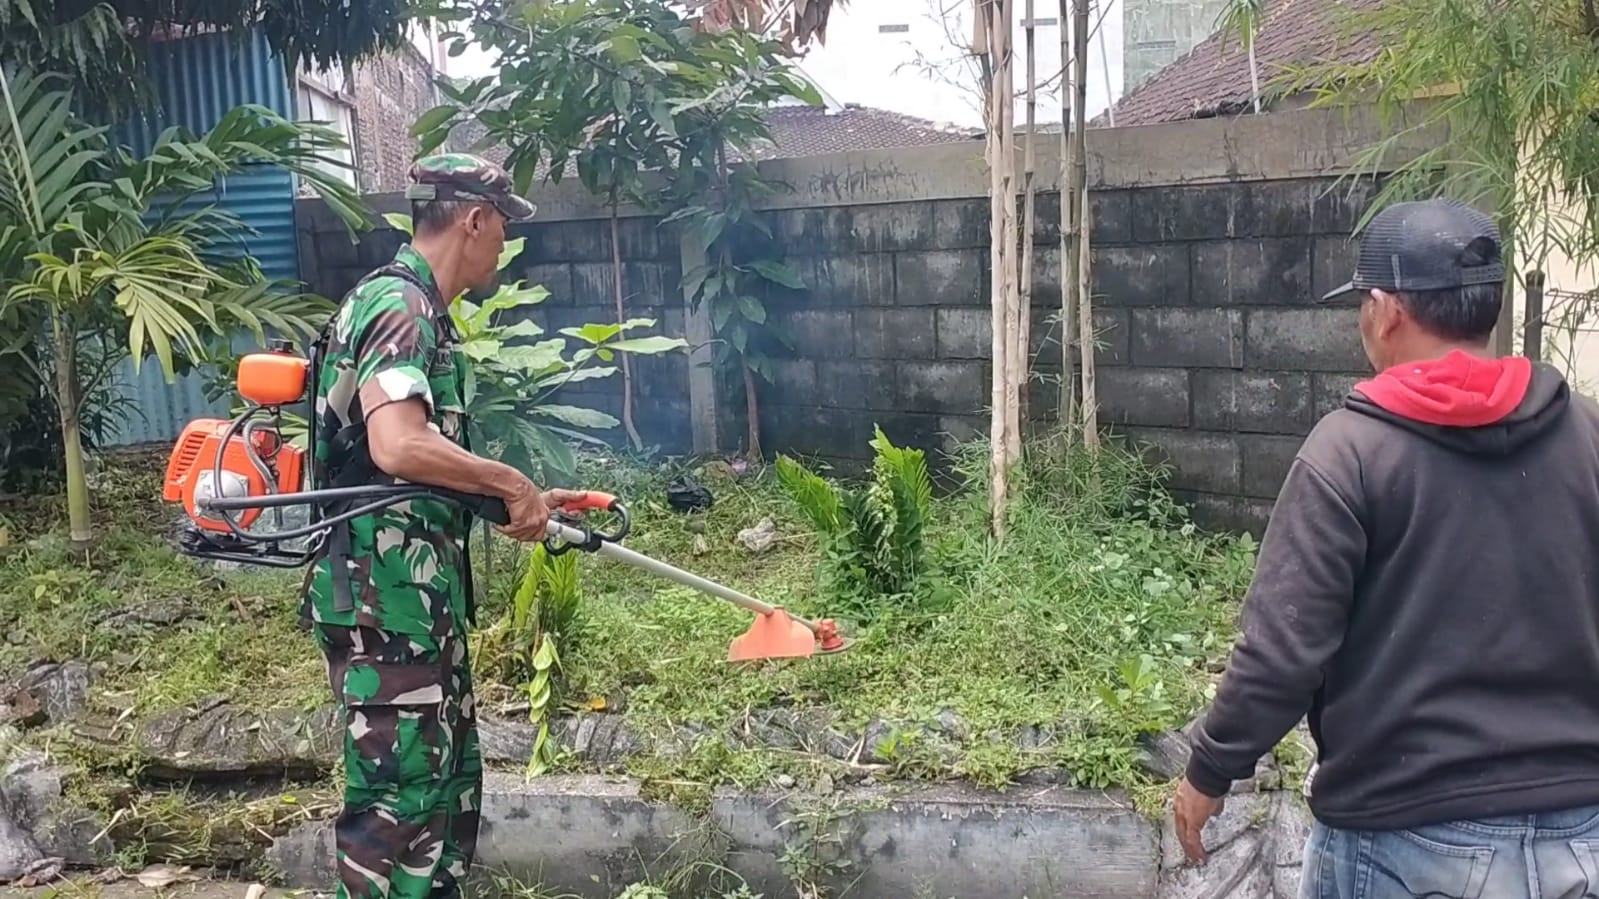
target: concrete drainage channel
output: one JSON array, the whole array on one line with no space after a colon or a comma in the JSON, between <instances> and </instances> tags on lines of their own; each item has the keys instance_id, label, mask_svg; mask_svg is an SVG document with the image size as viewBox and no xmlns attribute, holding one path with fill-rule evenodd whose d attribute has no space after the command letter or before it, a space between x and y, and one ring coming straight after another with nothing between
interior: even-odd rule
<instances>
[{"instance_id":1,"label":"concrete drainage channel","mask_svg":"<svg viewBox=\"0 0 1599 899\"><path fill-rule=\"evenodd\" d=\"M530 781L502 769L487 773L478 871L508 875L552 894L612 899L630 885L686 864L719 865L735 872L766 899L1235 899L1295 899L1309 819L1295 777L1265 761L1252 779L1238 784L1223 814L1205 833L1212 857L1204 867L1185 866L1168 818L1156 821L1141 815L1125 794L1071 789L1063 771L1030 771L1024 784L998 793L961 785L922 786L900 783L797 784L791 779L768 791L721 790L708 796L658 801L627 778L595 775L547 776ZM129 732L80 714L90 680L87 667L72 663L29 671L49 721L78 742L139 757L148 791L195 782L213 787L325 773L337 762L338 732L332 708L251 712L218 698L142 721ZM114 864L120 838L115 819L84 810L66 788L72 771L49 753L51 738L24 745L21 733L0 726L0 885L12 881L37 864L60 858L72 871L97 870ZM250 839L250 862L264 861L284 886L323 891L334 885L331 823L317 820ZM751 718L752 741L841 760L874 741L872 725L863 735L839 732L817 713L777 710ZM681 750L670 742L650 747L616 715L596 715L552 727L562 748L604 770L633 752ZM531 754L534 729L526 724L485 718L481 737L486 762L517 767ZM1150 740L1141 763L1157 781L1175 776L1186 763L1186 741L1175 731Z\"/></svg>"},{"instance_id":2,"label":"concrete drainage channel","mask_svg":"<svg viewBox=\"0 0 1599 899\"><path fill-rule=\"evenodd\" d=\"M775 897L795 895L795 857L835 867L832 873L807 872L829 897L963 899L1293 899L1309 819L1298 796L1284 791L1234 796L1205 834L1213 855L1203 868L1184 865L1168 820L1158 824L1139 814L1128 801L1103 793L1046 786L1018 788L1000 794L950 785L920 789L848 788L828 797L821 812L815 797L778 793L718 792L705 815L643 799L634 781L591 776L558 776L526 782L519 776L491 772L487 777L478 864L555 894L610 899L645 874L696 860L710 860L740 874L755 893ZM289 886L323 890L334 882L332 825L318 821L279 837L267 858Z\"/></svg>"}]
</instances>

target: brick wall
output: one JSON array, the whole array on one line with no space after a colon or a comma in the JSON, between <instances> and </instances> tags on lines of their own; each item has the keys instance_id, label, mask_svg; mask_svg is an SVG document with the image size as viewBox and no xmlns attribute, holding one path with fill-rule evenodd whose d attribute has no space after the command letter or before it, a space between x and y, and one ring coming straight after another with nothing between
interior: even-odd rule
<instances>
[{"instance_id":1,"label":"brick wall","mask_svg":"<svg viewBox=\"0 0 1599 899\"><path fill-rule=\"evenodd\" d=\"M616 322L608 221L564 221L513 225L509 237L526 239L524 251L505 277L543 286L550 294L530 317L548 332L593 322ZM656 320L654 330L629 332L631 337L662 333L680 337L686 328L680 293L681 255L675 232L664 233L653 218L629 217L619 223L624 306L628 318L642 317ZM385 227L368 235L356 246L345 237L340 224L320 200L301 200L298 235L302 277L315 292L334 299L341 296L365 274L389 261L404 240L404 233ZM638 357L633 361L636 387L635 422L644 440L667 452L685 453L691 446L686 355L680 353L658 357ZM581 381L562 391L559 400L597 409L621 419L622 379L620 370L611 378ZM404 203L391 197L377 207L385 211L402 211ZM625 430L620 427L607 436L625 441Z\"/></svg>"},{"instance_id":2,"label":"brick wall","mask_svg":"<svg viewBox=\"0 0 1599 899\"><path fill-rule=\"evenodd\" d=\"M382 54L356 67L351 91L355 102L355 134L360 182L363 191L377 193L401 191L405 186L409 168L415 156L417 141L409 132L412 123L436 103L433 90L431 65L407 42L396 50Z\"/></svg>"},{"instance_id":3,"label":"brick wall","mask_svg":"<svg viewBox=\"0 0 1599 899\"><path fill-rule=\"evenodd\" d=\"M1107 428L1150 446L1173 466L1172 484L1207 524L1259 531L1300 440L1366 370L1353 307L1320 305L1314 298L1348 277L1355 259L1347 236L1373 193L1370 182L1336 184L1325 172L1362 145L1317 112L1090 132L1090 166L1094 223L1093 284L1101 421ZM987 177L970 147L917 150L776 163L772 175L798 187L784 206L765 213L810 289L767 297L772 316L791 330L796 348L760 395L764 449L862 462L875 423L893 439L937 450L988 430L990 331ZM547 286L552 298L535 316L548 328L613 319L606 223L569 187L536 195L545 221L516 229L529 240L516 274ZM723 450L741 443L743 405L725 383L714 398L691 384L689 359L679 355L640 363L638 419L646 441L674 453L705 444L702 413L709 408ZM624 219L621 242L628 316L649 315L674 337L694 333L677 286L681 271L678 240L646 217ZM1030 412L1040 421L1054 415L1061 351L1052 318L1060 304L1059 199L1048 181L1038 198L1032 333L1038 379L1029 390ZM392 232L350 248L314 200L302 222L302 266L315 289L336 296L398 244ZM620 414L620 378L582 384L582 402ZM1276 120L1300 124L1284 133Z\"/></svg>"}]
</instances>

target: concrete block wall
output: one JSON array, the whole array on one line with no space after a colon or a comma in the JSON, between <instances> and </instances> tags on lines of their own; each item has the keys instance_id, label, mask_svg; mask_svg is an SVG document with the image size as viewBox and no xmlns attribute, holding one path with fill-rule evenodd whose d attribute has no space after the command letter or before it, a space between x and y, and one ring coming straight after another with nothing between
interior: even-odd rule
<instances>
[{"instance_id":1,"label":"concrete block wall","mask_svg":"<svg viewBox=\"0 0 1599 899\"><path fill-rule=\"evenodd\" d=\"M1089 146L1098 401L1103 425L1149 447L1173 468L1172 485L1206 524L1258 532L1300 440L1366 370L1353 306L1323 306L1314 299L1350 274L1354 260L1348 234L1375 191L1370 179L1339 182L1333 176L1376 138L1378 124L1327 111L1298 111L1257 117L1090 131ZM874 424L895 440L936 450L986 431L990 383L988 183L979 148L957 145L762 162L763 174L792 186L765 213L808 287L767 296L771 316L791 331L796 349L760 394L764 449L859 462L867 458ZM515 273L547 287L553 296L534 316L548 329L615 318L605 213L571 184L535 191L541 221L515 230L529 240ZM644 360L639 364L637 418L645 441L671 453L741 445L742 404L694 373L706 354ZM621 244L627 316L654 316L662 332L702 343L709 326L686 309L677 286L683 266L678 238L635 210L624 210ZM1039 377L1029 389L1029 412L1040 421L1054 415L1061 356L1056 317L1060 302L1058 160L1049 146L1040 151L1031 349ZM398 235L380 232L351 248L317 201L307 201L302 214L302 265L313 288L333 297L393 252ZM620 378L581 384L572 399L620 415ZM1437 137L1420 132L1395 147L1391 162L1425 150ZM383 196L378 208L401 208L401 200Z\"/></svg>"}]
</instances>

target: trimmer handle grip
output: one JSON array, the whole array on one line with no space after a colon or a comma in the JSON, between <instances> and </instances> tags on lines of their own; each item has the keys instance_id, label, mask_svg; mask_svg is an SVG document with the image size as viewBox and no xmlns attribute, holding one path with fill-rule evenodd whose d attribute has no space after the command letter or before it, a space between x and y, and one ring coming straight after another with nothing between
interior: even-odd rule
<instances>
[{"instance_id":1,"label":"trimmer handle grip","mask_svg":"<svg viewBox=\"0 0 1599 899\"><path fill-rule=\"evenodd\" d=\"M508 511L503 498L463 493L435 488L430 491L439 497L458 504L471 511L473 515L496 525L508 525L510 520Z\"/></svg>"},{"instance_id":2,"label":"trimmer handle grip","mask_svg":"<svg viewBox=\"0 0 1599 899\"><path fill-rule=\"evenodd\" d=\"M595 553L603 543L621 543L631 531L631 518L629 510L613 495L597 491L586 491L580 496L561 503L553 512L552 518L581 534L581 540L557 539L553 533L544 540L546 548L551 555L560 555L574 549ZM607 511L617 516L619 523L615 530L608 533L598 531L586 524L580 523L577 517L586 511Z\"/></svg>"},{"instance_id":3,"label":"trimmer handle grip","mask_svg":"<svg viewBox=\"0 0 1599 899\"><path fill-rule=\"evenodd\" d=\"M569 500L559 505L559 510L571 514L576 514L588 511L618 511L621 507L617 498L610 494L599 491L585 491L577 498Z\"/></svg>"}]
</instances>

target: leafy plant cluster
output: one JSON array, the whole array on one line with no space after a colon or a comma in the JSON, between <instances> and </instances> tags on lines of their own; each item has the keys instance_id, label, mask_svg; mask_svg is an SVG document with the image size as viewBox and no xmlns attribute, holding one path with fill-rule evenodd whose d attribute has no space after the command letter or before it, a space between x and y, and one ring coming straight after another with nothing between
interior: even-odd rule
<instances>
[{"instance_id":1,"label":"leafy plant cluster","mask_svg":"<svg viewBox=\"0 0 1599 899\"><path fill-rule=\"evenodd\" d=\"M928 530L933 518L932 487L923 450L894 446L878 426L871 444L875 454L870 482L853 490L833 485L784 454L776 460L776 476L789 496L827 541L828 592L838 604L840 613L868 623L875 619L884 603L913 608L924 607L925 599L916 595L928 573Z\"/></svg>"},{"instance_id":2,"label":"leafy plant cluster","mask_svg":"<svg viewBox=\"0 0 1599 899\"><path fill-rule=\"evenodd\" d=\"M520 685L529 706L529 721L539 727L527 772L530 777L545 773L558 762L557 746L550 740L549 727L553 711L561 707L566 693L561 677L561 647L573 634L573 625L582 597L578 584L576 552L552 557L541 543L528 554L522 578L507 612L480 636L474 656L485 661L489 675L504 683Z\"/></svg>"},{"instance_id":3,"label":"leafy plant cluster","mask_svg":"<svg viewBox=\"0 0 1599 899\"><path fill-rule=\"evenodd\" d=\"M531 318L531 311L550 296L546 288L517 279L506 282L503 276L495 292L480 305L458 296L451 305L451 315L472 365L466 388L467 419L473 446L490 448L501 460L543 483L572 483L577 466L572 443L605 445L603 440L578 429L599 430L615 428L620 421L601 411L552 401L561 389L574 383L613 376L618 369L613 364L621 355L654 355L685 349L684 339L661 336L623 337L625 333L655 327L654 319L636 318L617 323L591 323L563 329L551 336ZM498 261L498 271L505 273L524 249L525 237L509 239ZM409 215L389 214L385 220L408 235L413 231Z\"/></svg>"},{"instance_id":4,"label":"leafy plant cluster","mask_svg":"<svg viewBox=\"0 0 1599 899\"><path fill-rule=\"evenodd\" d=\"M456 125L474 118L486 131L482 143L503 145L519 191L538 178L558 183L572 171L588 191L603 198L611 209L613 272L618 321L625 320L621 265L616 246L618 207L625 201L686 227L703 262L687 268L681 286L696 307L707 304L717 339L716 358L720 371L736 371L744 394L749 433L745 449L755 459L760 453L756 376L771 380L770 357L792 346L767 311L764 299L773 289L798 290L805 286L754 209L757 200L777 189L749 166L729 167L728 153L745 153L770 135L763 116L769 104L786 96L817 104L819 94L788 66L783 45L748 32L704 29L665 0L581 0L559 4L528 4L509 10L495 0L468 0L465 30L446 34L457 48L473 42L496 53L502 65L498 76L440 88L450 101L424 115L414 126L425 149L443 145ZM637 448L641 443L628 418L631 408L630 374L624 363L624 421Z\"/></svg>"},{"instance_id":5,"label":"leafy plant cluster","mask_svg":"<svg viewBox=\"0 0 1599 899\"><path fill-rule=\"evenodd\" d=\"M65 77L21 69L14 76L0 70L0 320L8 329L0 353L8 369L23 373L24 389L50 398L59 426L75 540L90 536L82 447L86 405L103 385L97 381L130 356L136 368L153 354L169 382L182 370L211 361L237 331L247 330L264 342L267 329L291 337L311 331L326 313L328 301L294 292L264 279L254 261L226 238L252 232L239 217L206 202L222 177L246 166L263 163L285 167L316 187L349 224L363 222L358 198L349 187L320 169L322 157L343 140L323 126L293 123L260 106L242 106L230 111L204 136L177 127L164 131L148 154L140 159L106 140L107 127L87 125L74 111L77 98Z\"/></svg>"}]
</instances>

